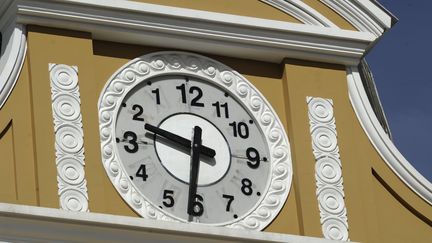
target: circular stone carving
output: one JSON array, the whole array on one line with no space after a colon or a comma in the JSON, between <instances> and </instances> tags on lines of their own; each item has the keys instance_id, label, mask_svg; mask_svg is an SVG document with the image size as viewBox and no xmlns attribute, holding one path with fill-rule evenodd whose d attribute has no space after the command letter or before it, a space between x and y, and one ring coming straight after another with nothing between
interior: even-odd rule
<instances>
[{"instance_id":1,"label":"circular stone carving","mask_svg":"<svg viewBox=\"0 0 432 243\"><path fill-rule=\"evenodd\" d=\"M80 151L83 146L83 138L80 130L74 127L66 125L61 125L58 129L56 133L56 141L60 148L61 149L67 153L71 154Z\"/></svg>"},{"instance_id":2,"label":"circular stone carving","mask_svg":"<svg viewBox=\"0 0 432 243\"><path fill-rule=\"evenodd\" d=\"M80 115L80 104L78 100L72 96L70 95L69 95L64 94L56 96L56 97L53 103L53 106L55 114L60 119L68 121L73 121L77 120Z\"/></svg>"},{"instance_id":3,"label":"circular stone carving","mask_svg":"<svg viewBox=\"0 0 432 243\"><path fill-rule=\"evenodd\" d=\"M322 98L314 98L309 104L309 111L312 118L314 120L321 123L326 123L330 122L333 118L333 111L332 104L328 101Z\"/></svg>"},{"instance_id":4,"label":"circular stone carving","mask_svg":"<svg viewBox=\"0 0 432 243\"><path fill-rule=\"evenodd\" d=\"M319 191L318 200L322 209L329 213L333 215L337 215L343 211L345 206L343 196L341 192L333 188L323 188L323 189Z\"/></svg>"},{"instance_id":5,"label":"circular stone carving","mask_svg":"<svg viewBox=\"0 0 432 243\"><path fill-rule=\"evenodd\" d=\"M51 77L56 80L54 81L56 82L52 82L58 89L63 90L72 90L76 88L78 84L78 77L76 71L72 69L72 67L65 65L60 64L53 67L53 70L51 70L52 75Z\"/></svg>"},{"instance_id":6,"label":"circular stone carving","mask_svg":"<svg viewBox=\"0 0 432 243\"><path fill-rule=\"evenodd\" d=\"M260 110L262 104L262 100L259 97L255 96L251 98L251 108L256 111Z\"/></svg>"},{"instance_id":7,"label":"circular stone carving","mask_svg":"<svg viewBox=\"0 0 432 243\"><path fill-rule=\"evenodd\" d=\"M337 137L334 131L330 129L327 127L318 127L312 132L313 144L320 150L326 152L332 152L336 150L337 144Z\"/></svg>"},{"instance_id":8,"label":"circular stone carving","mask_svg":"<svg viewBox=\"0 0 432 243\"><path fill-rule=\"evenodd\" d=\"M84 180L84 170L82 164L76 159L72 157L65 157L61 159L60 160L57 167L59 171L58 175L59 175L62 180L71 185L77 185L83 182Z\"/></svg>"},{"instance_id":9,"label":"circular stone carving","mask_svg":"<svg viewBox=\"0 0 432 243\"><path fill-rule=\"evenodd\" d=\"M346 225L340 220L336 218L330 218L326 219L322 226L322 229L325 235L325 238L334 240L343 241L347 241L348 239L348 229Z\"/></svg>"},{"instance_id":10,"label":"circular stone carving","mask_svg":"<svg viewBox=\"0 0 432 243\"><path fill-rule=\"evenodd\" d=\"M242 82L243 83L238 83L237 87L237 91L240 96L246 96L248 94L249 90L249 89L248 85Z\"/></svg>"},{"instance_id":11,"label":"circular stone carving","mask_svg":"<svg viewBox=\"0 0 432 243\"><path fill-rule=\"evenodd\" d=\"M80 211L84 211L88 208L88 204L87 199L82 193L76 190L68 190L61 194L60 199L61 205L63 209L70 211L78 212Z\"/></svg>"},{"instance_id":12,"label":"circular stone carving","mask_svg":"<svg viewBox=\"0 0 432 243\"><path fill-rule=\"evenodd\" d=\"M225 85L229 86L235 81L235 77L233 73L226 71L221 73L222 81L223 81Z\"/></svg>"},{"instance_id":13,"label":"circular stone carving","mask_svg":"<svg viewBox=\"0 0 432 243\"><path fill-rule=\"evenodd\" d=\"M340 181L342 177L342 173L341 168L337 160L331 157L323 157L319 159L318 159L315 166L317 174L317 175L322 182L330 184L335 184Z\"/></svg>"}]
</instances>

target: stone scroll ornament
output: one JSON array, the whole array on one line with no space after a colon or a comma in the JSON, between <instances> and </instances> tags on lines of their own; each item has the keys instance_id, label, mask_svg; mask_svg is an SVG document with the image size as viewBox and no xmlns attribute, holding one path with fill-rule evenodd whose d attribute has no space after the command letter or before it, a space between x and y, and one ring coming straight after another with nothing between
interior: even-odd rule
<instances>
[{"instance_id":1,"label":"stone scroll ornament","mask_svg":"<svg viewBox=\"0 0 432 243\"><path fill-rule=\"evenodd\" d=\"M80 96L78 82L78 71L77 67L60 64L49 64L53 118L54 122L56 158L58 189L61 208L68 211L80 211L84 212L89 211L88 206L88 198L86 182L84 170L85 163L84 162L85 157L84 154L82 120L80 108Z\"/></svg>"},{"instance_id":2,"label":"stone scroll ornament","mask_svg":"<svg viewBox=\"0 0 432 243\"><path fill-rule=\"evenodd\" d=\"M347 211L345 206L343 185L342 168L337 139L336 125L333 110L333 100L313 97L307 97L308 111L310 123L310 130L312 138L312 143L313 153L316 161L315 168L315 175L317 188L316 192L320 213L320 220L324 237L328 239L343 241L349 241L348 228Z\"/></svg>"}]
</instances>

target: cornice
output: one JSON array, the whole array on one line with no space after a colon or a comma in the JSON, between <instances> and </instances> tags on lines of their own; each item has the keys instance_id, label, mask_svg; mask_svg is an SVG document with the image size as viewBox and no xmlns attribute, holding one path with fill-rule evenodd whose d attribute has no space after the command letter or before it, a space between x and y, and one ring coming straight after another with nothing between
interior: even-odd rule
<instances>
[{"instance_id":1,"label":"cornice","mask_svg":"<svg viewBox=\"0 0 432 243\"><path fill-rule=\"evenodd\" d=\"M57 209L12 204L0 203L0 241L13 242L141 242L145 241L154 242L173 242L177 243L190 242L271 242L322 243L336 243L336 241L311 237L236 229L212 227L196 224L184 224L172 222L167 222L131 217L85 212L73 212Z\"/></svg>"},{"instance_id":2,"label":"cornice","mask_svg":"<svg viewBox=\"0 0 432 243\"><path fill-rule=\"evenodd\" d=\"M23 0L18 2L17 9L17 21L21 24L32 24L90 32L94 39L113 41L135 44L150 45L214 54L245 58L278 63L287 57L315 61L342 64L356 64L376 38L371 34L325 27L315 26L211 12L126 1L106 1L96 0L90 1L78 0L56 1L39 1Z\"/></svg>"},{"instance_id":3,"label":"cornice","mask_svg":"<svg viewBox=\"0 0 432 243\"><path fill-rule=\"evenodd\" d=\"M242 58L279 63L285 58L290 58L346 65L357 65L359 61L386 28L390 28L392 19L389 13L367 0L347 1L321 0L357 27L360 31L341 30L329 20L300 0L261 0L297 18L305 24L300 24L264 19L204 11L127 1L103 0L8 0L0 3L0 26L3 36L2 56L0 60L0 109L7 99L15 84L23 64L26 48L25 26L29 24L89 32L93 39L143 45L147 45Z\"/></svg>"},{"instance_id":4,"label":"cornice","mask_svg":"<svg viewBox=\"0 0 432 243\"><path fill-rule=\"evenodd\" d=\"M432 183L425 178L406 160L393 143L383 129L373 111L368 99L362 83L360 75L356 67L347 68L347 74L350 101L359 120L364 130L372 144L386 163L397 176L420 197L432 206Z\"/></svg>"}]
</instances>

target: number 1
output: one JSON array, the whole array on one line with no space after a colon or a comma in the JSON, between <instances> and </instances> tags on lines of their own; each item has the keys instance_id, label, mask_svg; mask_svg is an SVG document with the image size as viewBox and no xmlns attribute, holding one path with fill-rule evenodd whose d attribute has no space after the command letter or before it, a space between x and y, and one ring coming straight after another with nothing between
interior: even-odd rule
<instances>
[{"instance_id":1,"label":"number 1","mask_svg":"<svg viewBox=\"0 0 432 243\"><path fill-rule=\"evenodd\" d=\"M160 99L159 88L158 88L154 90L152 90L152 94L153 92L156 96L156 104L160 105L158 104L160 104Z\"/></svg>"}]
</instances>

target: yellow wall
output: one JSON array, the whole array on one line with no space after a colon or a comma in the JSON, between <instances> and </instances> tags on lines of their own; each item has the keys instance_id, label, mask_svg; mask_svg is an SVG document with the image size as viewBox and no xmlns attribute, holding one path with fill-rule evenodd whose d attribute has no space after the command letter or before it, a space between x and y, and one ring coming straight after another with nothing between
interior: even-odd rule
<instances>
[{"instance_id":1,"label":"yellow wall","mask_svg":"<svg viewBox=\"0 0 432 243\"><path fill-rule=\"evenodd\" d=\"M93 62L94 68L99 71L94 73L94 82L84 87L80 83L81 94L83 104L85 98L90 103L97 104L99 96L94 95L95 93L99 94L112 73L130 60L141 55L160 50L156 48L126 45L115 43L99 41L93 41ZM280 65L267 63L215 56L209 56L235 69L241 73L265 94L269 97L270 102L276 110L280 112L281 120L285 125L284 102L282 92L282 82L281 78L282 72L282 68ZM92 169L86 169L86 173L91 173L93 179L88 180L89 193L94 180L98 179L99 183L97 187L104 188L105 196L99 191L88 195L95 200L89 204L93 211L102 212L111 212L113 208L106 208L106 201L114 197L118 197L117 193L111 185L106 175L101 162ZM298 234L296 206L293 194L291 194L284 208L280 214L285 216L267 228L269 231L294 234ZM83 117L87 114L95 119L88 122L92 129L98 130L97 115L97 107L93 106L90 111L86 111L87 107L83 109ZM83 90L90 89L88 97L84 97ZM99 145L99 138L95 137L94 144ZM113 200L113 206L118 207L118 202ZM109 195L105 193L109 191Z\"/></svg>"},{"instance_id":2,"label":"yellow wall","mask_svg":"<svg viewBox=\"0 0 432 243\"><path fill-rule=\"evenodd\" d=\"M290 60L286 59L285 64L285 83L284 87L287 112L288 116L288 133L292 147L294 166L294 182L297 190L296 199L299 206L300 231L307 235L320 237L322 235L316 198L314 158L312 152L306 97L311 96L333 99L334 104L334 112L340 156L342 163L343 181L349 228L350 239L354 241L367 242L427 242L432 236L432 207L407 188L386 165L369 141L358 121L349 101L345 67ZM391 184L391 189L386 189L382 182ZM383 181L378 180L378 175L382 175Z\"/></svg>"},{"instance_id":3,"label":"yellow wall","mask_svg":"<svg viewBox=\"0 0 432 243\"><path fill-rule=\"evenodd\" d=\"M356 30L356 28L350 23L341 16L326 5L321 2L322 1L316 0L303 0L303 2L307 4L309 6L317 11L328 19L341 29L350 30Z\"/></svg>"},{"instance_id":4,"label":"yellow wall","mask_svg":"<svg viewBox=\"0 0 432 243\"><path fill-rule=\"evenodd\" d=\"M0 192L0 199L2 202L17 203L31 205L38 205L39 199L38 188L37 168L36 153L34 143L35 136L34 133L34 125L32 122L32 112L31 85L29 81L28 70L28 57L25 62L17 83L12 93L7 102L0 111Z\"/></svg>"},{"instance_id":5,"label":"yellow wall","mask_svg":"<svg viewBox=\"0 0 432 243\"><path fill-rule=\"evenodd\" d=\"M217 4L214 4L216 0L202 0L198 1L194 0L132 0L138 2L148 3L169 6L193 9L200 10L223 13L252 17L296 23L302 23L296 18L287 14L276 8L268 4L258 0L217 0ZM351 30L357 30L348 21L321 2L317 0L303 0L305 3L331 21L337 26L342 29Z\"/></svg>"},{"instance_id":6,"label":"yellow wall","mask_svg":"<svg viewBox=\"0 0 432 243\"><path fill-rule=\"evenodd\" d=\"M137 2L149 3L154 4L192 9L199 10L223 13L252 17L269 19L297 23L301 23L295 18L290 16L271 6L261 2L257 0L217 0L217 4L213 4L216 2L213 0L202 0L198 1L190 0L134 0Z\"/></svg>"},{"instance_id":7,"label":"yellow wall","mask_svg":"<svg viewBox=\"0 0 432 243\"><path fill-rule=\"evenodd\" d=\"M48 63L54 63L78 66L79 84L81 103L82 120L85 140L84 144L86 165L85 169L89 199L89 207L92 212L106 213L133 216L138 216L123 201L114 188L108 178L101 162L97 103L101 92L106 82L113 72L130 60L141 55L160 50L157 48L137 46L93 40L85 33L67 31L30 26L28 36L29 53L31 80L37 84L32 90L32 97L37 97L33 108L35 128L32 132L36 133L34 144L38 151L37 156L38 165L41 169L37 172L38 182L42 190L37 194L40 198L39 205L47 207L58 207L57 185L55 163L54 140L48 67ZM282 84L282 65L215 56L211 57L232 67L241 73L265 94L267 95L274 108L279 112L282 122L286 124ZM286 205L281 213L282 217L275 223L270 226L268 230L294 234L299 234L297 222L296 205L292 192ZM51 48L45 47L48 42Z\"/></svg>"},{"instance_id":8,"label":"yellow wall","mask_svg":"<svg viewBox=\"0 0 432 243\"><path fill-rule=\"evenodd\" d=\"M282 64L276 64L218 56L209 56L235 69L255 85L267 98L281 119L290 138L294 173L293 182L288 199L282 211L266 231L322 237L320 217L316 195L315 172L315 161L312 151L306 96L328 98L333 100L343 176L350 239L354 241L373 242L421 242L432 238L432 207L416 195L394 175L374 149L360 125L349 101L345 67L341 66L286 59ZM90 34L28 25L28 53L17 84L7 102L0 112L0 201L12 203L59 208L52 108L48 68L49 63L73 65L78 67L85 154L85 169L89 200L89 208L91 212L114 214L138 217L136 213L123 201L109 180L101 161L97 102L105 83L112 74L131 59L148 53L166 49L93 40ZM315 3L317 9L326 7Z\"/></svg>"}]
</instances>

